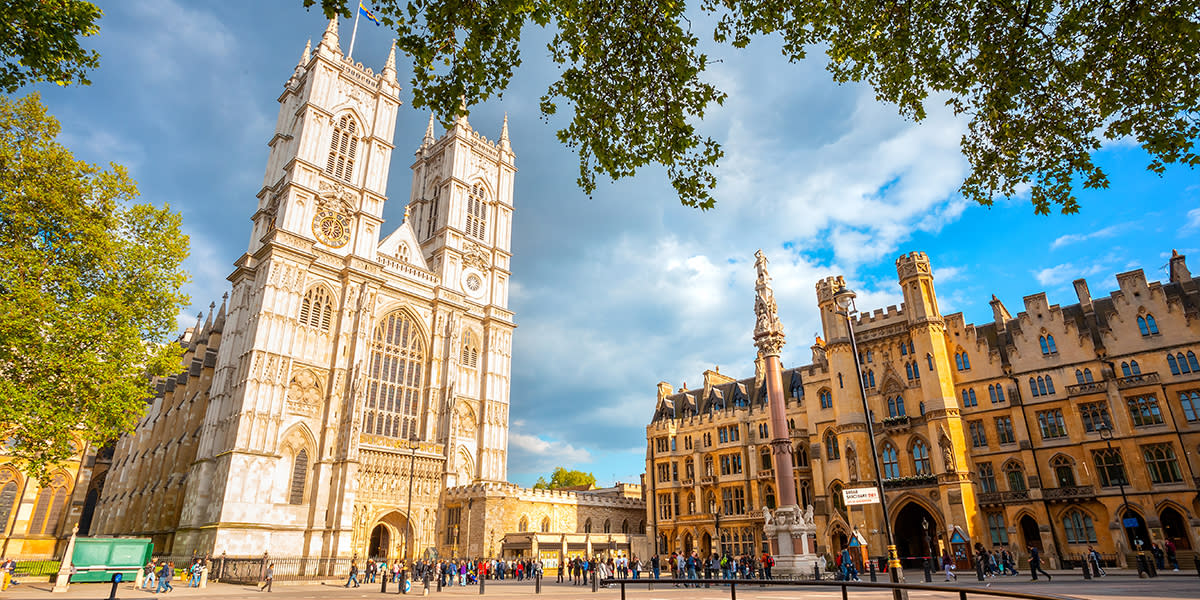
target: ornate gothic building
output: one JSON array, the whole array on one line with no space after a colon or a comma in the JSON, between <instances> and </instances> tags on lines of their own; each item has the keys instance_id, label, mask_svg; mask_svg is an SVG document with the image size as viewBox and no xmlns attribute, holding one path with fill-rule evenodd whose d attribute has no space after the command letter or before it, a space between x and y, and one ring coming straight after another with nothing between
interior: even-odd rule
<instances>
[{"instance_id":1,"label":"ornate gothic building","mask_svg":"<svg viewBox=\"0 0 1200 600\"><path fill-rule=\"evenodd\" d=\"M496 143L483 138L462 116L438 138L432 119L412 162L412 185L404 222L388 232L382 219L399 99L393 50L379 74L343 57L334 20L314 51L307 47L279 97L280 109L246 252L234 265L227 305L180 340L190 349L184 372L164 380L136 432L119 440L94 519L93 533L154 536L157 552L308 556L412 555L434 546L446 488L505 480L513 313L508 308L515 165L506 122Z\"/></svg>"},{"instance_id":2,"label":"ornate gothic building","mask_svg":"<svg viewBox=\"0 0 1200 600\"><path fill-rule=\"evenodd\" d=\"M924 253L910 253L895 261L905 303L853 316L858 355L855 361L846 320L835 308L834 295L845 283L830 277L815 284L824 335L812 347L812 362L781 371L800 506L814 506L820 553L863 544L871 556L884 555L883 518L891 520L901 558L948 552L968 555L973 544L1006 545L1022 554L1027 544L1039 547L1053 566L1076 559L1091 545L1121 564L1135 548L1171 539L1184 554L1200 545L1200 283L1192 279L1182 255L1172 255L1167 282L1148 282L1141 270L1118 274L1114 292L1094 299L1085 280L1075 281L1077 304L1051 304L1044 292L1024 297L1024 310L1014 315L994 296L992 322L968 324L961 313L944 315L939 310L931 265ZM647 430L647 518L659 551L765 551L762 508L776 505L762 359L756 377L741 381L707 370L702 387L676 390L660 382L655 412ZM881 514L879 504L846 506L842 490L875 485L866 422L872 419L890 514ZM862 393L871 409L863 414ZM860 364L863 392L856 380Z\"/></svg>"}]
</instances>

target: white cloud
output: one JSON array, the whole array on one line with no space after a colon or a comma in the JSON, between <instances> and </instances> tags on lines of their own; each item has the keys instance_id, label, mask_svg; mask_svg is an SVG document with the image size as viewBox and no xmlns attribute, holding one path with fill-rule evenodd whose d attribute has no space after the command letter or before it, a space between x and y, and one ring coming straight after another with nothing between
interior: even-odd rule
<instances>
[{"instance_id":1,"label":"white cloud","mask_svg":"<svg viewBox=\"0 0 1200 600\"><path fill-rule=\"evenodd\" d=\"M538 436L512 432L509 436L510 451L520 460L519 466L521 471L530 472L548 472L558 466L565 466L572 468L592 461L592 454L587 450L559 440L548 440Z\"/></svg>"},{"instance_id":2,"label":"white cloud","mask_svg":"<svg viewBox=\"0 0 1200 600\"><path fill-rule=\"evenodd\" d=\"M1113 225L1092 232L1079 234L1069 234L1058 237L1050 244L1050 249L1053 250L1072 244L1083 242L1092 239L1108 238L1117 235L1122 229L1122 225ZM1200 213L1197 218L1200 219Z\"/></svg>"},{"instance_id":3,"label":"white cloud","mask_svg":"<svg viewBox=\"0 0 1200 600\"><path fill-rule=\"evenodd\" d=\"M1182 233L1194 231L1200 228L1200 208L1196 208L1187 212L1186 217L1186 221L1180 232Z\"/></svg>"},{"instance_id":4,"label":"white cloud","mask_svg":"<svg viewBox=\"0 0 1200 600\"><path fill-rule=\"evenodd\" d=\"M1048 287L1057 286L1081 278L1103 273L1110 269L1107 263L1099 263L1088 266L1081 266L1071 263L1063 263L1058 265L1031 272L1039 284Z\"/></svg>"}]
</instances>

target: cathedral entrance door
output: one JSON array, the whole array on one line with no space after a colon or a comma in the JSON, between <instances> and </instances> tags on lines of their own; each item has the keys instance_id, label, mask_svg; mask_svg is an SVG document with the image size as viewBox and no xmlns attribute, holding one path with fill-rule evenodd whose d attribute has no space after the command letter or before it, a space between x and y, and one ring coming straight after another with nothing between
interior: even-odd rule
<instances>
[{"instance_id":1,"label":"cathedral entrance door","mask_svg":"<svg viewBox=\"0 0 1200 600\"><path fill-rule=\"evenodd\" d=\"M711 534L705 532L701 539L701 548L700 553L706 560L713 553L712 538Z\"/></svg>"},{"instance_id":2,"label":"cathedral entrance door","mask_svg":"<svg viewBox=\"0 0 1200 600\"><path fill-rule=\"evenodd\" d=\"M1032 546L1038 549L1039 553L1043 553L1043 548L1038 525L1032 516L1026 514L1020 520L1020 527L1024 543L1028 546ZM1026 550L1022 548L1018 550L1023 554Z\"/></svg>"},{"instance_id":3,"label":"cathedral entrance door","mask_svg":"<svg viewBox=\"0 0 1200 600\"><path fill-rule=\"evenodd\" d=\"M1164 507L1160 514L1164 535L1168 539L1173 540L1177 547L1177 550L1190 550L1192 546L1186 523L1181 514L1172 507Z\"/></svg>"},{"instance_id":4,"label":"cathedral entrance door","mask_svg":"<svg viewBox=\"0 0 1200 600\"><path fill-rule=\"evenodd\" d=\"M920 504L909 501L897 514L894 527L894 535L898 555L905 569L923 569L925 557L935 556L938 543L938 533L941 529L938 520Z\"/></svg>"},{"instance_id":5,"label":"cathedral entrance door","mask_svg":"<svg viewBox=\"0 0 1200 600\"><path fill-rule=\"evenodd\" d=\"M388 558L390 535L388 528L382 524L378 524L372 531L370 538L368 553L368 557L373 559L384 558Z\"/></svg>"}]
</instances>

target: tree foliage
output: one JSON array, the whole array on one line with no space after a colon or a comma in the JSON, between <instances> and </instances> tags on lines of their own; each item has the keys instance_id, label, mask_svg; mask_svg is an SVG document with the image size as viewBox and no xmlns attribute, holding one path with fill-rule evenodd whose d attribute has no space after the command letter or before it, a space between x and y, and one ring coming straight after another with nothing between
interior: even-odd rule
<instances>
[{"instance_id":1,"label":"tree foliage","mask_svg":"<svg viewBox=\"0 0 1200 600\"><path fill-rule=\"evenodd\" d=\"M72 455L82 443L102 444L131 429L143 413L145 400L152 392L147 376L179 371L181 348L166 341L176 328L176 316L187 300L180 290L187 277L180 267L188 252L188 239L181 231L181 217L169 209L134 203L138 190L123 168L113 163L108 170L78 160L56 140L60 127L34 94L18 100L0 97L0 434L7 443L6 450L38 477L45 477L51 465Z\"/></svg>"},{"instance_id":2,"label":"tree foliage","mask_svg":"<svg viewBox=\"0 0 1200 600\"><path fill-rule=\"evenodd\" d=\"M540 477L534 486L534 489L558 489L566 487L585 486L593 486L597 483L594 474L575 470L568 470L563 467L557 467L553 472L548 483L544 477Z\"/></svg>"},{"instance_id":3,"label":"tree foliage","mask_svg":"<svg viewBox=\"0 0 1200 600\"><path fill-rule=\"evenodd\" d=\"M23 85L40 81L49 81L64 85L73 83L90 84L86 73L99 65L99 54L93 50L85 50L79 43L78 38L94 35L100 30L97 21L102 15L101 10L89 2L82 0L0 0L0 18L3 22L0 32L0 89L8 93L14 92Z\"/></svg>"},{"instance_id":4,"label":"tree foliage","mask_svg":"<svg viewBox=\"0 0 1200 600\"><path fill-rule=\"evenodd\" d=\"M881 100L896 104L901 114L920 122L930 101L944 102L970 122L960 144L971 169L960 190L967 198L985 205L1029 191L1036 213L1078 211L1075 187L1105 188L1109 178L1092 157L1105 141L1134 140L1152 157L1147 168L1160 173L1172 162L1194 167L1200 162L1195 146L1200 129L1200 5L1193 0L950 0L877 2L857 0L700 0L696 8L716 18L713 40L741 49L762 36L782 39L782 53L793 61L803 60L813 47L827 54L829 71L837 82L866 82ZM726 95L701 77L711 60L699 48L684 0L375 0L369 3L398 34L398 47L414 60L413 105L451 116L464 96L469 105L502 93L521 61L518 44L526 23L557 29L547 50L562 72L541 100L542 114L554 115L563 101L575 109L571 123L557 133L559 140L580 153L580 185L589 193L595 189L597 172L619 179L651 164L664 165L683 205L713 207L714 171L723 150L694 127L712 103L721 103ZM320 3L326 15L353 16L356 0L303 0L305 7Z\"/></svg>"}]
</instances>

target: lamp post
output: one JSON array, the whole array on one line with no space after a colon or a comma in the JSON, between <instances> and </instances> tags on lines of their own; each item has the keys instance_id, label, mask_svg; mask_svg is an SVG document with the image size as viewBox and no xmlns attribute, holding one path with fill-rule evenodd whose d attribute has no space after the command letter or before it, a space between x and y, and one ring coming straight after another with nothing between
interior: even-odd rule
<instances>
[{"instance_id":1,"label":"lamp post","mask_svg":"<svg viewBox=\"0 0 1200 600\"><path fill-rule=\"evenodd\" d=\"M891 582L900 583L904 581L901 565L898 557L889 516L886 495L883 487L879 457L874 437L873 422L862 380L862 370L858 355L856 340L850 315L857 312L854 303L856 294L843 284L834 294L834 301L838 308L837 313L845 319L850 344L858 390L860 395L875 476L883 517L883 522L887 545L888 570ZM907 596L904 590L896 589L892 591L896 600L904 600Z\"/></svg>"},{"instance_id":2,"label":"lamp post","mask_svg":"<svg viewBox=\"0 0 1200 600\"><path fill-rule=\"evenodd\" d=\"M407 521L405 535L405 554L404 558L407 563L411 563L412 557L412 543L413 523L411 511L415 464L415 455L418 445L418 441L415 434L409 438L411 452L406 517Z\"/></svg>"},{"instance_id":3,"label":"lamp post","mask_svg":"<svg viewBox=\"0 0 1200 600\"><path fill-rule=\"evenodd\" d=\"M721 509L715 499L710 500L710 513L714 514L715 523L714 527L717 535L717 552L718 556L723 556L725 553L723 539L721 535L720 526Z\"/></svg>"},{"instance_id":4,"label":"lamp post","mask_svg":"<svg viewBox=\"0 0 1200 600\"><path fill-rule=\"evenodd\" d=\"M922 524L926 546L926 551L924 559L924 574L926 583L932 582L932 573L933 563L931 539L929 532L929 523L927 518L923 517Z\"/></svg>"},{"instance_id":5,"label":"lamp post","mask_svg":"<svg viewBox=\"0 0 1200 600\"><path fill-rule=\"evenodd\" d=\"M1121 525L1126 534L1127 541L1131 546L1135 546L1138 573L1148 572L1148 568L1144 564L1146 560L1140 544L1135 545L1129 538L1129 528L1124 525L1129 505L1125 489L1125 481L1126 477L1122 460L1122 471L1118 480L1117 479L1122 499L1122 503L1120 513ZM1115 436L1112 430L1105 422L1096 427L1101 439L1105 441L1109 454L1108 459L1112 459L1113 453L1112 440ZM1110 483L1112 479L1109 465L1106 459L1105 470Z\"/></svg>"}]
</instances>

